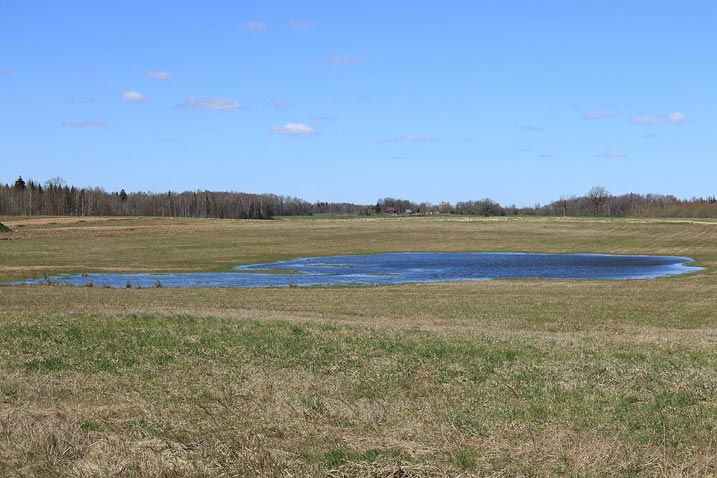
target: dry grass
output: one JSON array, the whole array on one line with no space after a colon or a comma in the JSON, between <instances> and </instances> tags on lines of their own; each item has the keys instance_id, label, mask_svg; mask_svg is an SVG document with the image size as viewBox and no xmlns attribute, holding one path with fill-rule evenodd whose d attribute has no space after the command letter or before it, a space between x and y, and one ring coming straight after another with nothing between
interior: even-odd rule
<instances>
[{"instance_id":1,"label":"dry grass","mask_svg":"<svg viewBox=\"0 0 717 478\"><path fill-rule=\"evenodd\" d=\"M230 476L282 476L270 455L256 438L252 441L240 442L236 438L230 443L218 442L211 452L225 460L221 466L209 463L199 465L194 457L197 451L186 445L163 438L133 437L120 437L114 433L87 430L87 422L79 423L61 412L50 413L44 410L14 408L0 413L0 434L6 437L6 443L0 449L0 471L15 476L62 476L85 477L90 476L149 477Z\"/></svg>"},{"instance_id":2,"label":"dry grass","mask_svg":"<svg viewBox=\"0 0 717 478\"><path fill-rule=\"evenodd\" d=\"M512 251L565 253L580 252L671 254L690 254L707 264L717 264L713 243L717 230L712 222L660 221L613 221L580 219L468 218L417 218L293 221L176 220L149 218L60 218L63 220L31 219L14 221L13 241L4 242L0 280L23 277L17 267L39 267L48 273L55 271L143 271L226 270L234 265L307 256L404 251Z\"/></svg>"},{"instance_id":3,"label":"dry grass","mask_svg":"<svg viewBox=\"0 0 717 478\"><path fill-rule=\"evenodd\" d=\"M0 246L1 275L7 279L60 270L223 269L235 264L304 255L403 250L497 250L679 254L694 257L709 270L690 276L631 282L519 280L358 288L230 289L109 289L54 286L0 287L0 476L328 476L332 477L555 476L714 476L717 472L717 274L717 230L712 223L663 221L417 219L241 222L136 219L17 221L13 238Z\"/></svg>"}]
</instances>

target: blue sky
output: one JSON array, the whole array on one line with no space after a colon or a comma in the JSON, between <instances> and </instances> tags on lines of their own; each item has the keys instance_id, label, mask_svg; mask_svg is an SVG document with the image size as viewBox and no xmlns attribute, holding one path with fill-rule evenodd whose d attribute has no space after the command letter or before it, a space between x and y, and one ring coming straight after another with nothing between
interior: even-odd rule
<instances>
[{"instance_id":1,"label":"blue sky","mask_svg":"<svg viewBox=\"0 0 717 478\"><path fill-rule=\"evenodd\" d=\"M0 182L10 182L19 175L41 181L58 175L73 185L156 192L204 189L278 193L315 200L371 203L384 195L433 202L491 198L505 204L531 205L585 192L593 185L605 185L613 194L653 192L688 197L716 194L717 162L714 154L717 110L717 3L709 1L415 1L170 1L138 2L0 0Z\"/></svg>"}]
</instances>

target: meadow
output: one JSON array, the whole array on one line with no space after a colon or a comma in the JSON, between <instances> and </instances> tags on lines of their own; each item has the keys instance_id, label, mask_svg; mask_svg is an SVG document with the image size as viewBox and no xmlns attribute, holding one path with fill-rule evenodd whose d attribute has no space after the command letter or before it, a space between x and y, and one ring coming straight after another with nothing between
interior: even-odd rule
<instances>
[{"instance_id":1,"label":"meadow","mask_svg":"<svg viewBox=\"0 0 717 478\"><path fill-rule=\"evenodd\" d=\"M0 281L49 276L58 272L221 271L239 265L308 256L403 251L498 251L680 255L692 257L707 270L694 274L653 280L617 281L511 280L390 286L241 289L114 288L51 286L0 286L0 476L243 477L325 476L329 477L560 476L714 476L717 472L717 227L716 221L648 219L417 217L251 221L206 219L0 217L14 232L0 234Z\"/></svg>"}]
</instances>

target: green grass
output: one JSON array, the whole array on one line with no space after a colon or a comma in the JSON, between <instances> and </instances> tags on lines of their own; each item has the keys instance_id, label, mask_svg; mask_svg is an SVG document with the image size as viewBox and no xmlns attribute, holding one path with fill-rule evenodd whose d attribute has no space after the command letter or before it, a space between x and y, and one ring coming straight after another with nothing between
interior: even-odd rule
<instances>
[{"instance_id":1,"label":"green grass","mask_svg":"<svg viewBox=\"0 0 717 478\"><path fill-rule=\"evenodd\" d=\"M708 270L686 276L629 282L522 280L341 288L245 289L118 289L30 286L0 286L0 476L392 476L616 476L709 476L717 473L717 275L717 228L710 222L446 218L442 217L262 222L140 219L29 222L0 248L0 272L5 279L58 271L226 269L232 265L308 255L403 250L493 250L670 254L693 256Z\"/></svg>"}]
</instances>

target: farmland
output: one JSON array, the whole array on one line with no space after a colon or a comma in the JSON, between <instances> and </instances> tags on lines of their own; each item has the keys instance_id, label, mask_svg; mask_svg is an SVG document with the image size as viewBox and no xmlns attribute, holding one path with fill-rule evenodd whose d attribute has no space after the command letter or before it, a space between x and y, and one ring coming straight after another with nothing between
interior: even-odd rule
<instances>
[{"instance_id":1,"label":"farmland","mask_svg":"<svg viewBox=\"0 0 717 478\"><path fill-rule=\"evenodd\" d=\"M416 217L253 221L137 218L0 218L13 232L0 234L0 255L0 281L49 276L57 272L224 271L236 265L310 256L407 251L498 251L680 255L692 257L707 270L695 274L655 280L617 281L518 280L366 287L235 289L111 289L44 285L0 287L0 476L393 476L507 476L648 476L715 475L717 467L717 222L697 220Z\"/></svg>"}]
</instances>

